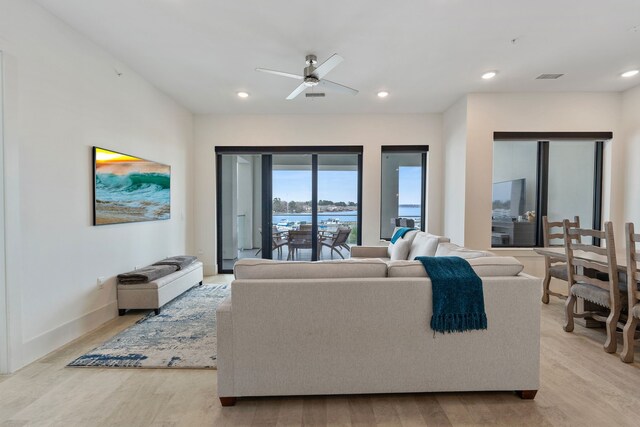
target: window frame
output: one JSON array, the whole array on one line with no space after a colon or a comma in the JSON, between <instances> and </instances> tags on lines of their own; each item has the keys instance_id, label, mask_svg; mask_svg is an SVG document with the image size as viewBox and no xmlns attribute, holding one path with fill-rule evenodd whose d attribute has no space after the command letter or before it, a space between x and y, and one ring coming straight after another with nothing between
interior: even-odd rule
<instances>
[{"instance_id":1,"label":"window frame","mask_svg":"<svg viewBox=\"0 0 640 427\"><path fill-rule=\"evenodd\" d=\"M596 230L602 230L602 223L604 148L604 142L613 138L613 132L494 132L494 141L519 141L527 140L537 142L536 188L535 205L536 212L535 247L542 247L544 243L544 232L542 218L547 215L548 209L549 165L549 153L550 141L573 140L593 141L594 145L594 163L593 210L591 227ZM510 246L490 246L494 248L517 249L522 247ZM601 240L593 237L593 244L599 246Z\"/></svg>"},{"instance_id":2,"label":"window frame","mask_svg":"<svg viewBox=\"0 0 640 427\"><path fill-rule=\"evenodd\" d=\"M380 201L380 220L378 229L379 231L380 240L386 241L390 241L390 238L386 238L382 236L382 202L383 204L382 195L382 169L383 165L382 156L386 153L400 154L413 153L421 155L421 196L420 219L420 231L426 231L426 209L427 171L427 155L429 151L429 145L382 145L381 148L380 191L381 198Z\"/></svg>"}]
</instances>

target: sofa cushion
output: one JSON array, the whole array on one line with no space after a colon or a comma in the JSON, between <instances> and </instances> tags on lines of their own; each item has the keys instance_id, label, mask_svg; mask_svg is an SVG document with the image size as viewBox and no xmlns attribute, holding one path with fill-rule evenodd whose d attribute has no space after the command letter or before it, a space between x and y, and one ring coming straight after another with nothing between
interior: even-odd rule
<instances>
[{"instance_id":1,"label":"sofa cushion","mask_svg":"<svg viewBox=\"0 0 640 427\"><path fill-rule=\"evenodd\" d=\"M395 243L390 246L390 260L406 260L411 248L412 242L413 239L398 239Z\"/></svg>"},{"instance_id":2,"label":"sofa cushion","mask_svg":"<svg viewBox=\"0 0 640 427\"><path fill-rule=\"evenodd\" d=\"M479 257L481 258L467 259L469 263L479 277L491 277L516 276L522 271L524 267L518 260L513 257ZM388 267L388 277L428 277L423 265L418 261L391 261L387 263Z\"/></svg>"},{"instance_id":3,"label":"sofa cushion","mask_svg":"<svg viewBox=\"0 0 640 427\"><path fill-rule=\"evenodd\" d=\"M387 251L388 258L392 258L392 250L394 246L398 243L402 241L409 241L409 249L411 243L416 236L418 234L419 230L411 230L407 232L406 231L405 235L401 238L397 240L395 244L391 243L389 243ZM395 234L399 227L395 227L392 236L395 235ZM405 258L406 260L406 254L405 256L404 260ZM407 253L408 255L408 250Z\"/></svg>"},{"instance_id":4,"label":"sofa cushion","mask_svg":"<svg viewBox=\"0 0 640 427\"><path fill-rule=\"evenodd\" d=\"M378 259L337 260L312 262L296 261L282 261L262 259L241 259L235 263L234 274L236 279L311 279L334 278L373 278L386 277L387 267L386 263Z\"/></svg>"},{"instance_id":5,"label":"sofa cushion","mask_svg":"<svg viewBox=\"0 0 640 427\"><path fill-rule=\"evenodd\" d=\"M440 236L436 236L425 232L417 233L412 242L410 251L406 259L410 260L414 260L418 256L435 256L436 251L439 243Z\"/></svg>"},{"instance_id":6,"label":"sofa cushion","mask_svg":"<svg viewBox=\"0 0 640 427\"><path fill-rule=\"evenodd\" d=\"M488 251L476 250L468 249L452 243L440 243L436 251L435 256L456 256L467 259L470 259L482 257L496 257L493 253Z\"/></svg>"}]
</instances>

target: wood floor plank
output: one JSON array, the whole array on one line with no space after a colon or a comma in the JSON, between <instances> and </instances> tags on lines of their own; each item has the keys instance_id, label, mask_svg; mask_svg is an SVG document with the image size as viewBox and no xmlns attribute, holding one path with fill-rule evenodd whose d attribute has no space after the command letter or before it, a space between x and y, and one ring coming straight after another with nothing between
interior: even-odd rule
<instances>
[{"instance_id":1,"label":"wood floor plank","mask_svg":"<svg viewBox=\"0 0 640 427\"><path fill-rule=\"evenodd\" d=\"M145 312L132 313L115 319L109 323L13 374L0 377L0 427L17 426L164 426L168 427L189 426L349 426L353 425L402 426L497 425L550 426L599 425L637 426L640 403L640 344L636 344L637 353L633 364L622 364L617 354L606 354L602 349L605 331L577 326L572 334L562 331L563 302L552 298L551 304L541 306L541 388L534 401L521 400L512 392L394 394L388 395L243 398L233 407L222 408L216 394L217 372L213 370L80 368L65 368L66 364L136 322ZM231 276L214 276L206 278L206 283L229 283Z\"/></svg>"},{"instance_id":2,"label":"wood floor plank","mask_svg":"<svg viewBox=\"0 0 640 427\"><path fill-rule=\"evenodd\" d=\"M323 397L306 397L303 402L303 416L302 425L314 427L319 426L327 426L327 411L326 407L327 403L327 399Z\"/></svg>"}]
</instances>

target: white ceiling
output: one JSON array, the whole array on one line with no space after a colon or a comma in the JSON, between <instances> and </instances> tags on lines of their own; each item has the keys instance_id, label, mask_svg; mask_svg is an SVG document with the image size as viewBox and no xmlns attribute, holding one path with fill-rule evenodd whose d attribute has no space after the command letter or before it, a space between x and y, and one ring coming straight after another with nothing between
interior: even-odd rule
<instances>
[{"instance_id":1,"label":"white ceiling","mask_svg":"<svg viewBox=\"0 0 640 427\"><path fill-rule=\"evenodd\" d=\"M108 50L159 88L196 113L248 114L259 113L408 113L441 112L467 92L583 91L620 91L640 84L640 76L624 80L618 75L627 69L640 68L640 0L410 0L396 1L350 0L346 1L268 0L36 0L45 8ZM301 74L307 53L315 53L321 62L335 52L346 59L326 78L360 90L357 96L328 93L325 98L313 99L302 96L290 102L283 99L298 85L297 81L253 71L257 66ZM541 73L567 73L562 79L547 81L533 80ZM496 79L485 81L479 77L484 71L500 70ZM383 88L392 94L386 99L378 99L375 94ZM235 96L238 90L247 90L252 96L243 100Z\"/></svg>"}]
</instances>

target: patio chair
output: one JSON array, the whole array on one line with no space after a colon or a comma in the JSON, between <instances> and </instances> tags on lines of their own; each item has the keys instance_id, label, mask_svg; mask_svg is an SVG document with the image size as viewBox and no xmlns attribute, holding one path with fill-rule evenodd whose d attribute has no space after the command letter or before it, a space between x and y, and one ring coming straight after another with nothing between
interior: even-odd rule
<instances>
[{"instance_id":1,"label":"patio chair","mask_svg":"<svg viewBox=\"0 0 640 427\"><path fill-rule=\"evenodd\" d=\"M276 251L280 260L282 257L282 247L288 245L287 232L285 231L279 231L275 225L272 228L272 251ZM260 248L255 255L256 257L263 250ZM260 227L259 230L260 234L262 234L262 230Z\"/></svg>"},{"instance_id":2,"label":"patio chair","mask_svg":"<svg viewBox=\"0 0 640 427\"><path fill-rule=\"evenodd\" d=\"M333 252L337 253L342 259L345 259L340 249L344 248L350 251L350 247L347 243L349 236L351 232L351 228L347 227L339 227L336 232L328 232L324 231L319 233L318 244L318 254L321 254L324 245L330 249L331 258L333 258Z\"/></svg>"}]
</instances>

